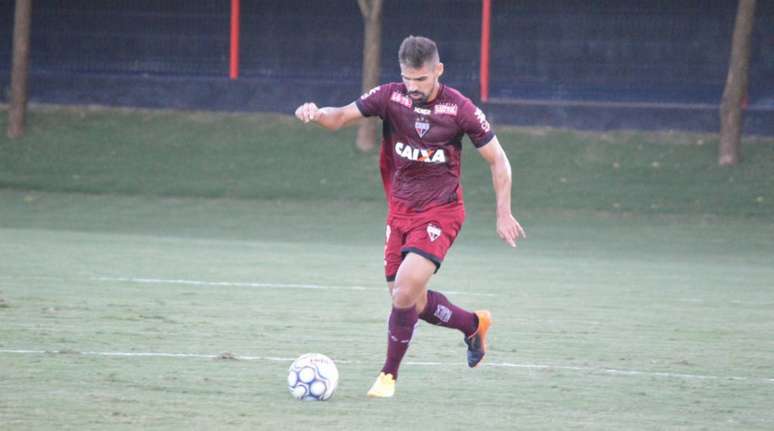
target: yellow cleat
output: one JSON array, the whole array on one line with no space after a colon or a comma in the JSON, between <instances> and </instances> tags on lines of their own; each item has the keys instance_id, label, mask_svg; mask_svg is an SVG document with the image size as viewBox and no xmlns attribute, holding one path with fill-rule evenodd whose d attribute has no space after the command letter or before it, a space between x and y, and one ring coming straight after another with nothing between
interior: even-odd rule
<instances>
[{"instance_id":1,"label":"yellow cleat","mask_svg":"<svg viewBox=\"0 0 774 431\"><path fill-rule=\"evenodd\" d=\"M396 383L394 378L392 374L386 374L381 372L372 386L368 392L368 397L381 398L386 398L393 397L395 391L395 387Z\"/></svg>"}]
</instances>

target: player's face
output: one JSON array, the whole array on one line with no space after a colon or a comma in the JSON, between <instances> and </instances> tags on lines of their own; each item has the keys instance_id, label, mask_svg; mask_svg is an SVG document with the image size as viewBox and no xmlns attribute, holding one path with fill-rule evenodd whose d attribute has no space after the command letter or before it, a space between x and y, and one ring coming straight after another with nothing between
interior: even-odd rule
<instances>
[{"instance_id":1,"label":"player's face","mask_svg":"<svg viewBox=\"0 0 774 431\"><path fill-rule=\"evenodd\" d=\"M439 62L434 64L430 63L425 63L421 68L413 68L400 63L401 74L403 82L406 87L408 96L418 105L422 105L434 99L437 94L439 78L443 71L443 64Z\"/></svg>"}]
</instances>

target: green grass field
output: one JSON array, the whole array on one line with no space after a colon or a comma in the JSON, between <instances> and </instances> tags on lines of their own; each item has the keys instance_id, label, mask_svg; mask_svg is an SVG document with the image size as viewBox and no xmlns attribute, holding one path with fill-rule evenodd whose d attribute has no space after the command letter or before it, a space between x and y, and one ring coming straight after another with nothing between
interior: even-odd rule
<instances>
[{"instance_id":1,"label":"green grass field","mask_svg":"<svg viewBox=\"0 0 774 431\"><path fill-rule=\"evenodd\" d=\"M515 251L500 243L494 232L493 201L488 170L468 145L463 172L469 209L466 226L432 285L463 307L490 309L495 318L486 365L472 371L465 366L461 334L421 323L402 368L396 398L370 401L364 395L383 362L389 301L382 275L383 205L375 154L361 155L352 149L353 130L330 134L277 115L236 115L39 107L32 112L28 136L17 142L0 136L0 425L1 430L117 429L534 430L771 430L774 420L774 139L756 138L745 143L745 164L731 169L715 167L716 136L622 132L601 134L555 130L497 128L514 166L514 210L529 236ZM307 352L323 352L337 361L341 377L339 390L329 403L296 402L286 393L286 369L294 357Z\"/></svg>"}]
</instances>

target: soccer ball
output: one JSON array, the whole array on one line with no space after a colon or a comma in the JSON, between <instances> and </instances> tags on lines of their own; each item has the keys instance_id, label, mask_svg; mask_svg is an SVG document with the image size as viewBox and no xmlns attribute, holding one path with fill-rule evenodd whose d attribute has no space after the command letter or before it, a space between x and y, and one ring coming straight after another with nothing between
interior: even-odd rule
<instances>
[{"instance_id":1,"label":"soccer ball","mask_svg":"<svg viewBox=\"0 0 774 431\"><path fill-rule=\"evenodd\" d=\"M339 375L336 365L332 360L323 354L315 353L308 353L299 357L293 362L289 368L287 381L289 390L292 396L299 400L309 400L324 401L330 399L333 395L337 387Z\"/></svg>"}]
</instances>

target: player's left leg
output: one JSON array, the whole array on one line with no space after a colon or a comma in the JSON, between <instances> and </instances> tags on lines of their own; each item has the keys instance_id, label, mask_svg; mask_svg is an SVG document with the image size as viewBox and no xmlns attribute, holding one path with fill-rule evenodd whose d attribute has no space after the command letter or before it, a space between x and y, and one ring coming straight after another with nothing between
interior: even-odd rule
<instances>
[{"instance_id":1,"label":"player's left leg","mask_svg":"<svg viewBox=\"0 0 774 431\"><path fill-rule=\"evenodd\" d=\"M468 311L454 304L442 293L432 290L426 290L420 301L416 301L417 306L418 318L434 325L456 329L463 333L465 342L468 346L467 361L470 368L478 365L486 354L486 336L491 323L491 314L487 311ZM440 208L427 214L423 222L416 225L406 233L406 240L401 252L411 251L425 257L436 265L436 272L440 267L442 262L448 251L454 242L464 222L464 210L460 205L446 208Z\"/></svg>"},{"instance_id":2,"label":"player's left leg","mask_svg":"<svg viewBox=\"0 0 774 431\"><path fill-rule=\"evenodd\" d=\"M467 346L467 360L469 367L476 367L484 357L487 349L486 336L491 324L491 313L485 310L471 312L451 303L446 296L436 291L428 290L425 308L419 313L418 318L431 324L460 330L464 335L464 340Z\"/></svg>"},{"instance_id":3,"label":"player's left leg","mask_svg":"<svg viewBox=\"0 0 774 431\"><path fill-rule=\"evenodd\" d=\"M419 318L433 325L456 329L460 331L467 337L473 335L476 331L478 327L478 319L475 313L464 309L454 304L444 295L438 291L428 290L426 296L426 301L425 306L419 313Z\"/></svg>"},{"instance_id":4,"label":"player's left leg","mask_svg":"<svg viewBox=\"0 0 774 431\"><path fill-rule=\"evenodd\" d=\"M399 267L392 291L392 309L389 319L388 342L386 360L378 378L367 394L372 397L390 397L394 395L396 381L400 364L409 346L418 317L417 302L425 300L427 283L436 269L436 265L426 258L414 253L408 253Z\"/></svg>"},{"instance_id":5,"label":"player's left leg","mask_svg":"<svg viewBox=\"0 0 774 431\"><path fill-rule=\"evenodd\" d=\"M428 289L425 289L424 294L420 294L416 299L415 306L419 319L423 320L433 325L460 330L466 337L470 337L478 331L479 323L478 312L472 312L456 305L449 300L445 295L440 292ZM392 298L395 291L395 281L387 283L389 293Z\"/></svg>"}]
</instances>

